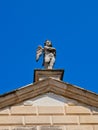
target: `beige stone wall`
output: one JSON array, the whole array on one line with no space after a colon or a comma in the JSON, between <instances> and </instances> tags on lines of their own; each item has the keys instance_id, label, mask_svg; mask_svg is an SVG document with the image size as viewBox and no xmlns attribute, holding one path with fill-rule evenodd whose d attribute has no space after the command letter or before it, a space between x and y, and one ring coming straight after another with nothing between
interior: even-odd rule
<instances>
[{"instance_id":1,"label":"beige stone wall","mask_svg":"<svg viewBox=\"0 0 98 130\"><path fill-rule=\"evenodd\" d=\"M18 106L14 106L6 108L0 110L0 130L98 130L98 108L87 106L78 105L76 106L67 105L65 106L32 106L16 105Z\"/></svg>"}]
</instances>

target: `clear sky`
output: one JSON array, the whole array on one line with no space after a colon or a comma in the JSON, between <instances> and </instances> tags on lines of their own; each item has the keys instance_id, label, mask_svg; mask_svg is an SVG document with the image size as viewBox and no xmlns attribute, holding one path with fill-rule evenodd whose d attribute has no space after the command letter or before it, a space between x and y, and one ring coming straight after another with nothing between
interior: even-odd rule
<instances>
[{"instance_id":1,"label":"clear sky","mask_svg":"<svg viewBox=\"0 0 98 130\"><path fill-rule=\"evenodd\" d=\"M53 44L57 51L56 63L54 69L64 69L65 71L63 81L71 84L76 85L85 89L98 93L98 5L97 0L67 0L0 0L0 94L2 94L13 90L31 83L33 82L33 76L35 68L42 68L42 57L37 64L35 60L36 51L37 45L43 45L44 41L47 39L51 40Z\"/></svg>"}]
</instances>

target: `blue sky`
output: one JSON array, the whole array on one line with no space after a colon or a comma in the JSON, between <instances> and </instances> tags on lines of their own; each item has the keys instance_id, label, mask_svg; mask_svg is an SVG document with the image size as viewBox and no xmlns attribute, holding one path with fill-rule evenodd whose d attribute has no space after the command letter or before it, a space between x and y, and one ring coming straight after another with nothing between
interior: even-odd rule
<instances>
[{"instance_id":1,"label":"blue sky","mask_svg":"<svg viewBox=\"0 0 98 130\"><path fill-rule=\"evenodd\" d=\"M0 94L2 94L13 90L31 83L33 82L34 69L38 68L42 68L41 63L42 65L42 57L37 64L35 60L36 49L38 45L43 45L44 41L47 39L51 40L53 44L57 51L56 63L54 69L65 69L64 77L63 81L71 84L76 85L88 90L98 93L98 5L97 1L91 0L87 1L87 0L83 1L77 0L78 1L72 0L0 0Z\"/></svg>"}]
</instances>

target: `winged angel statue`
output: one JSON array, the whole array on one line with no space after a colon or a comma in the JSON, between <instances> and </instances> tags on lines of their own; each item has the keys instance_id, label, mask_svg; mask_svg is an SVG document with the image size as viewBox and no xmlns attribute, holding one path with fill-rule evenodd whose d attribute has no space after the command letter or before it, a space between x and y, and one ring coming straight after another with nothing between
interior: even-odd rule
<instances>
[{"instance_id":1,"label":"winged angel statue","mask_svg":"<svg viewBox=\"0 0 98 130\"><path fill-rule=\"evenodd\" d=\"M36 60L37 62L42 54L43 54L43 65L45 68L46 69L52 69L55 62L56 53L56 49L52 47L52 42L48 40L46 40L44 44L44 48L41 47L43 46L38 46L36 53Z\"/></svg>"}]
</instances>

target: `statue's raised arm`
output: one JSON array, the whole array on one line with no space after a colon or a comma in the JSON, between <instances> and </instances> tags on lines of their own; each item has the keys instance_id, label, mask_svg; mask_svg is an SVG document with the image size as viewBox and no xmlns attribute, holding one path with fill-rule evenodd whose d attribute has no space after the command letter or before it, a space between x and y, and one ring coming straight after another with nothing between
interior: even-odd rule
<instances>
[{"instance_id":1,"label":"statue's raised arm","mask_svg":"<svg viewBox=\"0 0 98 130\"><path fill-rule=\"evenodd\" d=\"M46 40L44 44L44 48L43 48L40 46L38 47L36 57L37 62L39 58L43 53L43 65L45 68L46 69L52 69L54 65L55 61L56 53L56 49L52 47L52 45L51 41L47 40Z\"/></svg>"},{"instance_id":2,"label":"statue's raised arm","mask_svg":"<svg viewBox=\"0 0 98 130\"><path fill-rule=\"evenodd\" d=\"M42 55L43 51L43 50L42 46L38 46L36 53L36 61L38 61L40 56Z\"/></svg>"}]
</instances>

